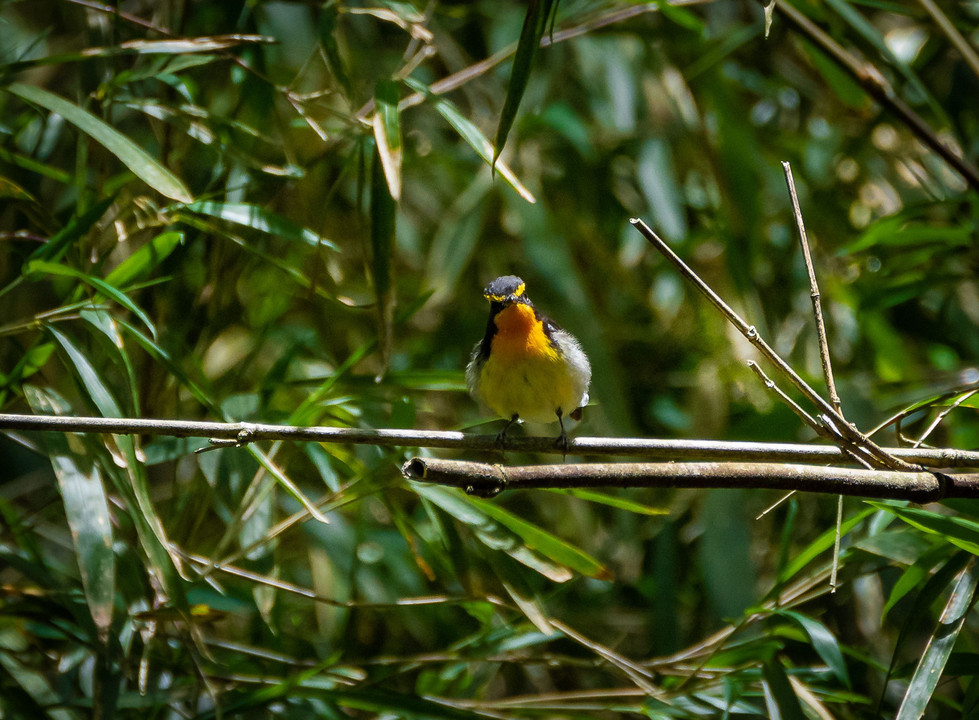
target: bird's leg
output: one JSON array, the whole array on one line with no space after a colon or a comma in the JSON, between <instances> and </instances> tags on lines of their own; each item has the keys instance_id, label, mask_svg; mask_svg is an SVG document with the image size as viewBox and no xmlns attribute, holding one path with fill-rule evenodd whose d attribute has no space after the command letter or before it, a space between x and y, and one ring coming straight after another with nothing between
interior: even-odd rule
<instances>
[{"instance_id":1,"label":"bird's leg","mask_svg":"<svg viewBox=\"0 0 979 720\"><path fill-rule=\"evenodd\" d=\"M557 408L556 413L560 426L561 430L560 434L556 441L556 445L562 449L563 461L566 461L566 457L569 449L569 442L563 421L563 412L561 408Z\"/></svg>"},{"instance_id":2,"label":"bird's leg","mask_svg":"<svg viewBox=\"0 0 979 720\"><path fill-rule=\"evenodd\" d=\"M507 422L501 431L496 435L496 443L500 448L502 450L506 440L506 434L511 425L517 422L519 415L515 413Z\"/></svg>"}]
</instances>

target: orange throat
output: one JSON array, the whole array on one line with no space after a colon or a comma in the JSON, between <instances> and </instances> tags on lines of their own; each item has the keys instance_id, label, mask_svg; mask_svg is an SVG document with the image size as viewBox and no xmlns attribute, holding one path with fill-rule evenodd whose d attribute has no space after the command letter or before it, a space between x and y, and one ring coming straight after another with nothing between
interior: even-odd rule
<instances>
[{"instance_id":1,"label":"orange throat","mask_svg":"<svg viewBox=\"0 0 979 720\"><path fill-rule=\"evenodd\" d=\"M536 317L533 308L527 304L518 303L506 307L495 316L497 331L492 340L492 353L501 359L505 356L520 358L536 357L555 358L557 354L545 332L542 324Z\"/></svg>"}]
</instances>

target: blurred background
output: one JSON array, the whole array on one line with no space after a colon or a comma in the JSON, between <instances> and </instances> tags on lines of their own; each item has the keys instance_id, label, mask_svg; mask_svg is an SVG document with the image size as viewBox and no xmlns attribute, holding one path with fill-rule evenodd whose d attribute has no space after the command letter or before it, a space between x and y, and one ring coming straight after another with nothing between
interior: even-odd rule
<instances>
[{"instance_id":1,"label":"blurred background","mask_svg":"<svg viewBox=\"0 0 979 720\"><path fill-rule=\"evenodd\" d=\"M629 225L641 216L815 387L823 388L808 287L781 161L791 161L818 276L838 387L847 418L866 431L909 407L903 422L874 436L888 446L916 440L938 419L925 444L969 449L979 445L976 413L979 289L975 279L979 176L979 4L832 0L786 4L766 29L765 7L752 2L301 2L6 0L0 16L0 409L15 412L497 432L501 426L465 394L463 369L487 322L482 287L499 274L520 274L534 303L578 337L593 363L592 402L576 434L798 442L814 435L745 368L754 351ZM954 582L969 582L979 529L968 501L919 509L847 499L838 593L827 592L837 499L798 494L762 516L781 494L746 490L505 493L491 503L404 481L399 466L418 453L499 461L498 455L268 442L194 455L206 440L8 432L0 438L0 706L7 717L151 716L156 717L892 717L903 700L934 716L963 717L979 698L975 642L962 634L938 688L915 685L914 672ZM516 52L526 15L544 12L543 45L527 66ZM513 120L495 173L488 164L502 115ZM507 454L510 464L556 460Z\"/></svg>"}]
</instances>

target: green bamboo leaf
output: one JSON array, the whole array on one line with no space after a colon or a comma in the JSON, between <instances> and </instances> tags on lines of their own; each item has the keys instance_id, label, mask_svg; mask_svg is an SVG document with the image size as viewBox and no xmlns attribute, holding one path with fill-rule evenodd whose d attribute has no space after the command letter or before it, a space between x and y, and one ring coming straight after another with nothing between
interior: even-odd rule
<instances>
[{"instance_id":1,"label":"green bamboo leaf","mask_svg":"<svg viewBox=\"0 0 979 720\"><path fill-rule=\"evenodd\" d=\"M94 59L130 55L169 55L184 56L192 54L205 53L229 49L238 45L268 43L275 42L274 38L257 35L245 35L234 34L229 35L151 40L138 39L127 41L111 46L86 48L76 52L64 53L0 64L0 72L8 75L41 65L63 64Z\"/></svg>"},{"instance_id":2,"label":"green bamboo leaf","mask_svg":"<svg viewBox=\"0 0 979 720\"><path fill-rule=\"evenodd\" d=\"M62 257L69 247L90 230L105 213L115 200L115 196L110 196L99 201L80 216L73 216L63 228L31 254L29 260L48 260L55 261Z\"/></svg>"},{"instance_id":3,"label":"green bamboo leaf","mask_svg":"<svg viewBox=\"0 0 979 720\"><path fill-rule=\"evenodd\" d=\"M763 667L765 698L769 720L807 720L800 702L784 669L777 657L773 656L765 661Z\"/></svg>"},{"instance_id":4,"label":"green bamboo leaf","mask_svg":"<svg viewBox=\"0 0 979 720\"><path fill-rule=\"evenodd\" d=\"M381 367L378 378L382 377L389 369L393 340L394 287L391 272L391 264L396 238L396 204L395 199L390 192L382 170L383 163L379 148L372 164L371 179L371 201L370 205L371 221L370 233L372 250L371 266L377 310L378 332Z\"/></svg>"},{"instance_id":5,"label":"green bamboo leaf","mask_svg":"<svg viewBox=\"0 0 979 720\"><path fill-rule=\"evenodd\" d=\"M115 590L115 556L113 550L112 525L102 475L96 462L76 435L65 433L43 433L41 437L59 485L71 534L87 604L102 642L107 642L112 621ZM34 413L40 415L71 415L71 409L64 400L51 393L27 385L25 395Z\"/></svg>"},{"instance_id":6,"label":"green bamboo leaf","mask_svg":"<svg viewBox=\"0 0 979 720\"><path fill-rule=\"evenodd\" d=\"M495 136L495 149L490 165L494 165L505 144L530 77L532 66L546 28L548 18L556 4L553 0L529 0L528 6L518 43L508 84L506 96Z\"/></svg>"},{"instance_id":7,"label":"green bamboo leaf","mask_svg":"<svg viewBox=\"0 0 979 720\"><path fill-rule=\"evenodd\" d=\"M565 582L573 577L570 569L587 576L608 580L609 572L599 562L579 549L492 503L467 496L457 490L433 486L413 485L412 489L472 529L480 540L488 546L505 552L518 561L556 582Z\"/></svg>"},{"instance_id":8,"label":"green bamboo leaf","mask_svg":"<svg viewBox=\"0 0 979 720\"><path fill-rule=\"evenodd\" d=\"M38 201L34 196L18 184L8 178L0 176L0 197L9 200L24 202L37 205Z\"/></svg>"},{"instance_id":9,"label":"green bamboo leaf","mask_svg":"<svg viewBox=\"0 0 979 720\"><path fill-rule=\"evenodd\" d=\"M323 50L328 67L340 85L350 97L351 84L345 63L340 53L339 45L336 38L338 10L335 6L323 6L320 11L320 18L318 32L320 46Z\"/></svg>"},{"instance_id":10,"label":"green bamboo leaf","mask_svg":"<svg viewBox=\"0 0 979 720\"><path fill-rule=\"evenodd\" d=\"M847 0L826 0L828 5L834 9L852 28L868 42L873 45L885 60L897 69L918 95L925 100L933 112L940 117L944 116L944 111L930 90L915 73L911 65L904 61L892 52L884 37L871 22L862 16L852 3Z\"/></svg>"},{"instance_id":11,"label":"green bamboo leaf","mask_svg":"<svg viewBox=\"0 0 979 720\"><path fill-rule=\"evenodd\" d=\"M778 583L772 592L776 592L778 588L793 577L817 557L833 547L835 539L836 528L831 528L822 534L794 557L792 562L788 564L778 576ZM840 529L841 536L844 536L875 511L871 509L865 509L843 523Z\"/></svg>"},{"instance_id":12,"label":"green bamboo leaf","mask_svg":"<svg viewBox=\"0 0 979 720\"><path fill-rule=\"evenodd\" d=\"M895 605L910 592L923 586L934 566L948 557L949 545L940 544L924 553L912 564L906 568L892 588L882 612L882 618L886 618Z\"/></svg>"},{"instance_id":13,"label":"green bamboo leaf","mask_svg":"<svg viewBox=\"0 0 979 720\"><path fill-rule=\"evenodd\" d=\"M520 518L494 503L474 497L470 499L479 510L517 535L531 549L586 576L606 580L611 579L611 572L597 560L578 548L539 527Z\"/></svg>"},{"instance_id":14,"label":"green bamboo leaf","mask_svg":"<svg viewBox=\"0 0 979 720\"><path fill-rule=\"evenodd\" d=\"M791 619L800 625L809 637L813 647L817 653L846 688L852 688L843 654L836 639L824 624L815 619L791 610L778 610L778 614Z\"/></svg>"},{"instance_id":15,"label":"green bamboo leaf","mask_svg":"<svg viewBox=\"0 0 979 720\"><path fill-rule=\"evenodd\" d=\"M104 384L98 372L93 364L88 358L67 336L53 326L49 325L47 330L61 346L75 370L83 386L103 417L123 417L124 415L108 387Z\"/></svg>"},{"instance_id":16,"label":"green bamboo leaf","mask_svg":"<svg viewBox=\"0 0 979 720\"><path fill-rule=\"evenodd\" d=\"M163 365L171 375L179 381L203 407L207 408L213 413L219 414L217 403L196 383L190 377L179 363L165 350L152 339L141 332L134 326L123 320L119 320L119 325L128 332L131 337L155 360Z\"/></svg>"},{"instance_id":17,"label":"green bamboo leaf","mask_svg":"<svg viewBox=\"0 0 979 720\"><path fill-rule=\"evenodd\" d=\"M373 118L373 129L378 153L390 195L396 202L400 200L401 192L401 172L403 152L398 103L399 99L398 84L390 79L378 81L375 93L375 112Z\"/></svg>"},{"instance_id":18,"label":"green bamboo leaf","mask_svg":"<svg viewBox=\"0 0 979 720\"><path fill-rule=\"evenodd\" d=\"M452 516L461 523L470 527L478 539L489 548L505 552L519 562L555 582L565 582L575 577L567 567L555 563L530 550L515 534L490 518L468 501L472 499L453 489L431 486L413 485L412 489L422 497Z\"/></svg>"},{"instance_id":19,"label":"green bamboo leaf","mask_svg":"<svg viewBox=\"0 0 979 720\"><path fill-rule=\"evenodd\" d=\"M529 203L536 203L535 197L523 184L506 164L495 159L496 154L491 143L475 124L463 116L461 112L448 100L443 97L432 94L428 87L408 77L405 82L416 91L425 95L443 117L470 146L475 150L478 155L492 167Z\"/></svg>"},{"instance_id":20,"label":"green bamboo leaf","mask_svg":"<svg viewBox=\"0 0 979 720\"><path fill-rule=\"evenodd\" d=\"M61 116L101 144L114 155L139 178L166 197L182 202L192 202L193 198L188 188L166 168L130 139L81 107L59 96L37 87L16 83L7 86L6 90L22 99L40 106Z\"/></svg>"},{"instance_id":21,"label":"green bamboo leaf","mask_svg":"<svg viewBox=\"0 0 979 720\"><path fill-rule=\"evenodd\" d=\"M46 364L54 350L54 344L46 342L35 346L22 354L14 368L0 379L0 388L25 380L34 374Z\"/></svg>"},{"instance_id":22,"label":"green bamboo leaf","mask_svg":"<svg viewBox=\"0 0 979 720\"><path fill-rule=\"evenodd\" d=\"M896 720L917 720L923 716L931 700L965 620L975 600L976 589L979 584L979 570L974 556L957 576L954 587L934 631L916 668L897 714Z\"/></svg>"},{"instance_id":23,"label":"green bamboo leaf","mask_svg":"<svg viewBox=\"0 0 979 720\"><path fill-rule=\"evenodd\" d=\"M229 203L209 201L200 201L185 206L179 210L219 219L292 241L302 242L315 247L324 246L337 251L338 246L309 229L301 226L273 212L251 203Z\"/></svg>"},{"instance_id":24,"label":"green bamboo leaf","mask_svg":"<svg viewBox=\"0 0 979 720\"><path fill-rule=\"evenodd\" d=\"M145 278L175 250L177 246L183 244L185 234L175 231L168 231L156 236L124 260L105 277L105 282L112 286L119 288L131 283Z\"/></svg>"},{"instance_id":25,"label":"green bamboo leaf","mask_svg":"<svg viewBox=\"0 0 979 720\"><path fill-rule=\"evenodd\" d=\"M148 315L119 290L103 280L70 267L56 263L40 260L29 260L24 269L25 274L38 273L74 278L91 286L98 292L126 308L131 312L147 327L154 338L156 337L156 329Z\"/></svg>"},{"instance_id":26,"label":"green bamboo leaf","mask_svg":"<svg viewBox=\"0 0 979 720\"><path fill-rule=\"evenodd\" d=\"M966 552L959 550L945 560L934 572L915 588L916 592L912 603L906 614L906 619L901 625L893 648L891 661L885 672L882 684L887 685L904 648L910 638L918 636L922 621L930 616L930 609L943 592L952 584L955 578L974 556Z\"/></svg>"},{"instance_id":27,"label":"green bamboo leaf","mask_svg":"<svg viewBox=\"0 0 979 720\"><path fill-rule=\"evenodd\" d=\"M895 515L913 527L928 533L942 537L946 541L974 555L979 555L979 523L960 517L942 515L918 508L896 506L881 502L868 501L868 504Z\"/></svg>"},{"instance_id":28,"label":"green bamboo leaf","mask_svg":"<svg viewBox=\"0 0 979 720\"><path fill-rule=\"evenodd\" d=\"M670 509L653 507L624 498L610 495L601 492L579 488L570 488L566 489L552 488L548 492L571 496L584 501L591 502L646 516L665 516L670 514Z\"/></svg>"}]
</instances>

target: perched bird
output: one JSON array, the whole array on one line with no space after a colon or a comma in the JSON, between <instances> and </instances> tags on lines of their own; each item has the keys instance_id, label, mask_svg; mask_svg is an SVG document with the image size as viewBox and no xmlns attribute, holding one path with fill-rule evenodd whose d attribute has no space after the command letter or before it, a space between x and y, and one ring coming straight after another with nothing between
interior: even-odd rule
<instances>
[{"instance_id":1,"label":"perched bird","mask_svg":"<svg viewBox=\"0 0 979 720\"><path fill-rule=\"evenodd\" d=\"M466 371L467 385L472 396L483 402L494 412L508 421L497 437L502 442L509 427L520 419L536 422L553 422L556 418L562 427L558 442L567 449L567 437L564 425L564 416L580 419L582 407L587 404L591 370L587 357L574 337L537 311L526 294L524 280L511 275L496 278L484 289L484 295L490 302L490 312L484 338L475 345Z\"/></svg>"}]
</instances>

